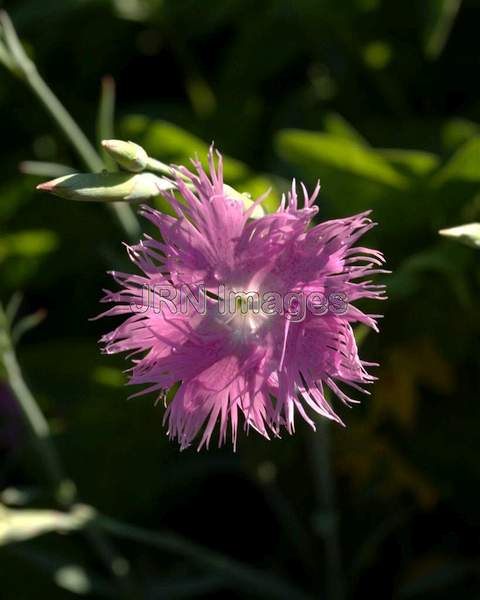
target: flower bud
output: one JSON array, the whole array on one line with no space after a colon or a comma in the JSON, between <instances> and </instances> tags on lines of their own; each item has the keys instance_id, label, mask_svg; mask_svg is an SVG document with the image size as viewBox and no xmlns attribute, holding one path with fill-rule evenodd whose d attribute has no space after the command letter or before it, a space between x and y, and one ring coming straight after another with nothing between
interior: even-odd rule
<instances>
[{"instance_id":1,"label":"flower bud","mask_svg":"<svg viewBox=\"0 0 480 600\"><path fill-rule=\"evenodd\" d=\"M67 175L39 185L37 189L49 192L60 197L71 200L108 202L125 201L147 201L159 195L161 191L174 189L175 184L150 173L131 174L127 173L112 173L106 172L94 174L77 174Z\"/></svg>"},{"instance_id":2,"label":"flower bud","mask_svg":"<svg viewBox=\"0 0 480 600\"><path fill-rule=\"evenodd\" d=\"M438 234L448 237L454 238L461 242L473 247L480 248L480 223L471 223L451 228L440 230Z\"/></svg>"},{"instance_id":3,"label":"flower bud","mask_svg":"<svg viewBox=\"0 0 480 600\"><path fill-rule=\"evenodd\" d=\"M236 190L228 185L224 184L223 188L225 195L229 197L242 202L245 210L248 210L254 203L249 193L241 193ZM255 208L250 216L251 218L256 219L261 217L265 215L265 211L259 203Z\"/></svg>"},{"instance_id":4,"label":"flower bud","mask_svg":"<svg viewBox=\"0 0 480 600\"><path fill-rule=\"evenodd\" d=\"M130 141L114 140L102 140L102 146L115 161L115 162L128 171L135 172L141 172L147 167L148 156L145 150L137 144Z\"/></svg>"}]
</instances>

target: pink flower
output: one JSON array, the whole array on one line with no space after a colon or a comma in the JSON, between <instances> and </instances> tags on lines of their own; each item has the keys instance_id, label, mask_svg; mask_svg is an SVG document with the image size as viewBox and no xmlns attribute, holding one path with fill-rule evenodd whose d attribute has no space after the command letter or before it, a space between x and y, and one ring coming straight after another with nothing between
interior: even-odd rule
<instances>
[{"instance_id":1,"label":"pink flower","mask_svg":"<svg viewBox=\"0 0 480 600\"><path fill-rule=\"evenodd\" d=\"M177 438L183 450L201 433L198 449L209 442L218 422L220 446L230 434L235 448L239 420L243 420L245 430L252 428L266 437L280 435L282 428L293 434L296 412L315 429L312 412L342 423L325 398L325 386L347 404L353 402L339 386L344 383L364 391L361 385L375 380L364 368L370 365L359 358L351 323L362 323L377 330L375 315L366 315L351 303L360 298L383 298L383 287L364 279L382 271L383 255L376 250L355 246L358 239L374 225L365 213L308 227L318 210L314 203L319 191L319 184L310 197L302 184L304 206L300 207L294 182L277 212L255 219L250 218L257 203L246 211L240 198L223 186L221 155L215 168L212 150L209 155L209 176L195 160L196 174L181 166L177 184L184 201L179 202L173 193L165 194L179 218L170 217L145 205L140 212L159 229L160 240L147 236L136 246L127 247L131 259L142 274L111 273L122 289L116 292L107 291L103 301L116 304L103 315L127 315L122 324L101 339L106 353L130 352L133 359L129 383L146 385L140 393L155 392L165 399L169 438ZM187 285L204 310L192 302L183 302L181 293ZM165 392L177 384L179 388L167 405ZM251 292L258 304L249 304L247 292ZM225 294L234 301L225 307Z\"/></svg>"}]
</instances>

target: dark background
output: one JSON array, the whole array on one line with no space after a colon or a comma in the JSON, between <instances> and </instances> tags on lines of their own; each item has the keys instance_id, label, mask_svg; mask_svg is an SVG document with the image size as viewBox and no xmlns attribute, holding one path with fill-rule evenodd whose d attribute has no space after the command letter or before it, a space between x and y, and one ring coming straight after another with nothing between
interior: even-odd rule
<instances>
[{"instance_id":1,"label":"dark background","mask_svg":"<svg viewBox=\"0 0 480 600\"><path fill-rule=\"evenodd\" d=\"M47 317L20 341L17 351L27 380L52 427L55 442L70 477L76 482L82 500L104 513L154 531L168 529L298 586L314 597L335 598L326 588L328 564L324 543L336 522L341 544L342 580L349 598L480 598L479 335L478 300L480 276L478 251L438 236L438 229L480 219L480 95L478 29L480 6L477 1L309 0L97 0L15 0L3 3L42 75L93 141L101 77L111 74L117 87L116 137L133 139L162 161L186 162L197 151L203 156L211 141L228 157L227 182L256 196L272 185L272 207L293 175L311 185L321 178L320 218L344 216L370 208L379 225L365 242L384 251L393 274L387 278L389 301L366 309L384 314L380 334L370 333L362 345L363 358L381 363L371 396L350 411L336 405L348 428L323 427L316 437L300 422L295 436L267 442L253 434L241 436L236 454L229 448L179 452L162 429L162 408L149 396L126 402L122 358L101 356L96 341L114 322L87 320L98 313L102 287L110 285L106 270L129 268L121 243L126 237L104 206L69 202L33 190L42 179L18 173L21 160L53 161L84 168L29 89L3 68L0 72L0 297L4 303L19 289L24 295L19 317L44 309ZM9 599L74 597L55 577L64 564L80 566L91 580L90 598L112 594L98 583L109 577L79 535L51 535L0 548L0 596ZM122 539L115 542L130 562L140 598L252 597L256 595L183 557ZM0 413L0 486L33 489L32 507L48 507L41 472L4 387ZM336 498L333 512L325 506L319 437L329 439Z\"/></svg>"}]
</instances>

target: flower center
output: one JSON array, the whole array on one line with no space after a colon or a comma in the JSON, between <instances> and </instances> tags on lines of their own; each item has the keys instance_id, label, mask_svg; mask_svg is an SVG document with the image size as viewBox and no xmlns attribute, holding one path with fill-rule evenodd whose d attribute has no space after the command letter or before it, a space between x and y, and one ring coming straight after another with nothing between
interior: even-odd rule
<instances>
[{"instance_id":1,"label":"flower center","mask_svg":"<svg viewBox=\"0 0 480 600\"><path fill-rule=\"evenodd\" d=\"M217 320L227 327L235 339L242 340L250 339L257 336L259 332L267 323L271 317L271 315L262 310L262 301L260 293L253 291L245 292L231 288L225 290L223 294L219 295L217 304L215 309L217 314Z\"/></svg>"}]
</instances>

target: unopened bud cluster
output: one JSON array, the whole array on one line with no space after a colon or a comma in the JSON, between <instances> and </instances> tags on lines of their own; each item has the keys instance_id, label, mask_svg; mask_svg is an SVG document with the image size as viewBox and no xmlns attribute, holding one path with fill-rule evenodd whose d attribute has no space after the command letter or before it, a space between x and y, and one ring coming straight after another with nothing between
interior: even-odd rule
<instances>
[{"instance_id":1,"label":"unopened bud cluster","mask_svg":"<svg viewBox=\"0 0 480 600\"><path fill-rule=\"evenodd\" d=\"M150 157L143 147L131 141L115 140L104 140L101 145L105 150L123 170L119 172L108 172L83 174L77 173L60 177L37 186L39 190L49 192L57 196L70 200L100 202L147 202L169 190L177 189L176 177L184 177L175 168ZM243 202L245 209L251 208L253 201L249 194L239 192L228 185L224 185L226 197ZM263 208L258 204L252 213L251 218L259 218L265 214Z\"/></svg>"}]
</instances>

